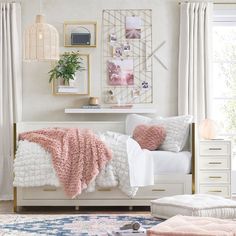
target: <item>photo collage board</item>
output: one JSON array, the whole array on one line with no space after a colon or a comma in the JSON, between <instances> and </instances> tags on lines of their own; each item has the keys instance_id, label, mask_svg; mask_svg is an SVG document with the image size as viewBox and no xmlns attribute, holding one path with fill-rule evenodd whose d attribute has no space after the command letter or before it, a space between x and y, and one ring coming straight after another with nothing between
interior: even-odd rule
<instances>
[{"instance_id":1,"label":"photo collage board","mask_svg":"<svg viewBox=\"0 0 236 236\"><path fill-rule=\"evenodd\" d=\"M119 10L103 10L103 41L103 81L102 85L104 102L110 104L132 104L153 103L153 83L152 72L153 70L151 52L152 54L152 11L149 9L129 9Z\"/></svg>"}]
</instances>

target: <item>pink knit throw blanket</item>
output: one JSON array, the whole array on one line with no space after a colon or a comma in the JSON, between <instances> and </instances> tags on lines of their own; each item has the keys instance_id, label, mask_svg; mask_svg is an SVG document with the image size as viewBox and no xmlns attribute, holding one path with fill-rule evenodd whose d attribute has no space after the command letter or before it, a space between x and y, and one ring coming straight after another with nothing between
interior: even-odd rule
<instances>
[{"instance_id":1,"label":"pink knit throw blanket","mask_svg":"<svg viewBox=\"0 0 236 236\"><path fill-rule=\"evenodd\" d=\"M30 142L34 142L38 144L51 154L54 168L55 169L60 182L64 188L66 194L73 198L82 192L82 190L86 188L91 181L94 180L101 170L112 157L112 153L106 146L92 131L87 129L67 128L49 128L40 130L21 133L19 137L20 140L27 140Z\"/></svg>"}]
</instances>

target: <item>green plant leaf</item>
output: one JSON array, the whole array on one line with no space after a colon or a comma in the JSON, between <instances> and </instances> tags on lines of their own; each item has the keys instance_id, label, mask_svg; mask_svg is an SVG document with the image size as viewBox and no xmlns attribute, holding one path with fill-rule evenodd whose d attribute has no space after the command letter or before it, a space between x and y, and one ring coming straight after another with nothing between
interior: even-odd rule
<instances>
[{"instance_id":1,"label":"green plant leaf","mask_svg":"<svg viewBox=\"0 0 236 236\"><path fill-rule=\"evenodd\" d=\"M65 52L65 53L61 55L61 57L53 69L52 69L48 72L50 77L49 82L50 83L51 83L53 79L58 79L60 78L67 82L68 82L75 79L75 73L78 71L84 71L85 69L83 66L83 58L81 58L78 52L72 52L74 51L70 52Z\"/></svg>"}]
</instances>

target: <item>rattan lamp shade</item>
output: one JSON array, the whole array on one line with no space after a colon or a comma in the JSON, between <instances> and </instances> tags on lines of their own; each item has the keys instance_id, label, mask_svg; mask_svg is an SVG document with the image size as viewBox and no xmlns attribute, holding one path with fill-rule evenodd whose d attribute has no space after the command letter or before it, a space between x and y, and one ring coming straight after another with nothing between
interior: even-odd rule
<instances>
[{"instance_id":1,"label":"rattan lamp shade","mask_svg":"<svg viewBox=\"0 0 236 236\"><path fill-rule=\"evenodd\" d=\"M55 27L49 24L45 23L43 15L37 15L36 18L36 22L25 30L24 41L25 45L24 46L25 50L24 55L25 60L34 61L56 60L60 59L59 58L59 37L58 32Z\"/></svg>"}]
</instances>

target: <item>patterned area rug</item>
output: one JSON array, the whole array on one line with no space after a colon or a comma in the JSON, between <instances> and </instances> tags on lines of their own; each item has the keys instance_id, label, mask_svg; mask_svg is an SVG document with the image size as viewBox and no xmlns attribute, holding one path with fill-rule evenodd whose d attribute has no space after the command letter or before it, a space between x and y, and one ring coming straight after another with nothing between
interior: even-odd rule
<instances>
[{"instance_id":1,"label":"patterned area rug","mask_svg":"<svg viewBox=\"0 0 236 236\"><path fill-rule=\"evenodd\" d=\"M157 219L147 215L141 215L143 214L135 215L128 214L122 215L115 214L105 215L90 214L72 215L27 215L5 214L0 216L0 235L18 235L22 236L35 235L55 235L62 236L73 235L80 236L95 235L104 236L109 234L107 233L119 229L119 227L125 224L133 221L137 221L141 223L144 228L149 228L162 222L164 220Z\"/></svg>"}]
</instances>

